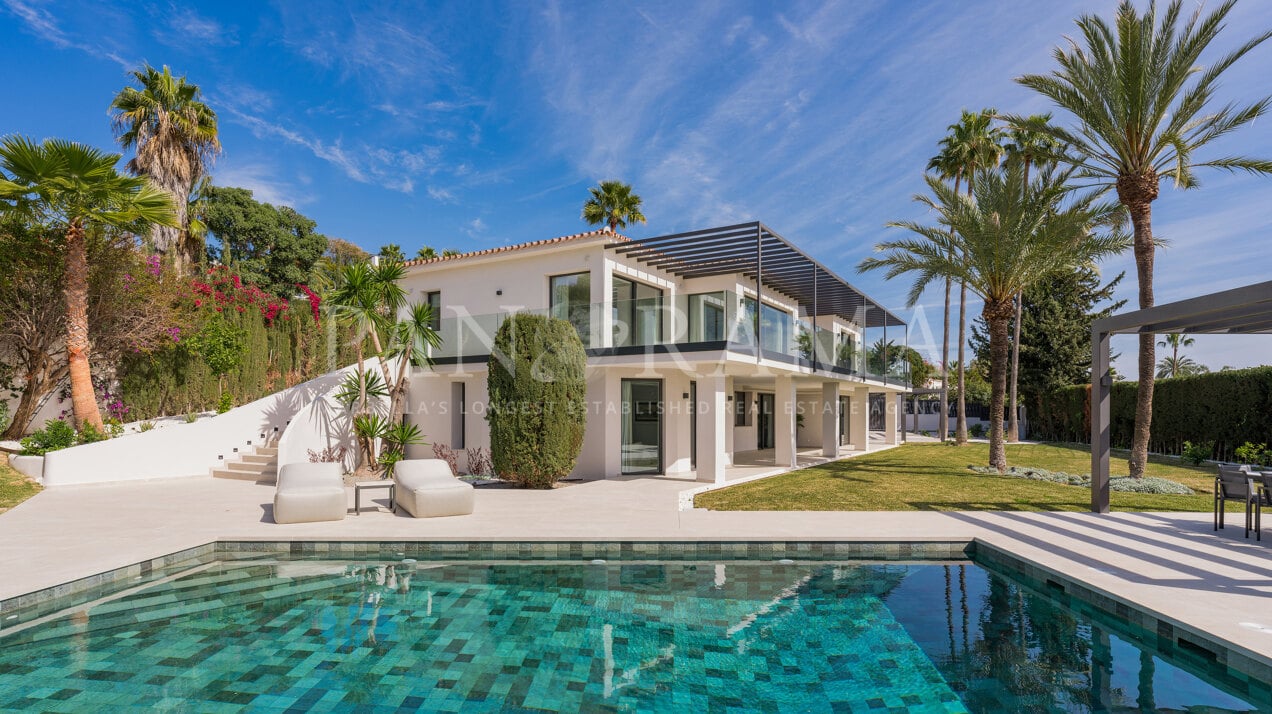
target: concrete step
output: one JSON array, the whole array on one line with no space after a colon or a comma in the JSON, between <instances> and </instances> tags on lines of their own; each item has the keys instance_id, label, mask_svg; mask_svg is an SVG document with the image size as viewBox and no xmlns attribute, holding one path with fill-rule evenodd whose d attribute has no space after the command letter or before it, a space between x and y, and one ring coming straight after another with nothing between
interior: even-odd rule
<instances>
[{"instance_id":1,"label":"concrete step","mask_svg":"<svg viewBox=\"0 0 1272 714\"><path fill-rule=\"evenodd\" d=\"M235 462L230 462L224 465L229 470L259 474L276 471L275 465L271 463Z\"/></svg>"},{"instance_id":2,"label":"concrete step","mask_svg":"<svg viewBox=\"0 0 1272 714\"><path fill-rule=\"evenodd\" d=\"M254 453L252 454L244 454L240 455L240 461L244 463L275 464L278 458L276 454L264 454Z\"/></svg>"},{"instance_id":3,"label":"concrete step","mask_svg":"<svg viewBox=\"0 0 1272 714\"><path fill-rule=\"evenodd\" d=\"M212 470L212 476L216 478L249 481L257 483L276 483L277 478L276 473L272 471L261 473L234 470L225 468L218 468Z\"/></svg>"},{"instance_id":4,"label":"concrete step","mask_svg":"<svg viewBox=\"0 0 1272 714\"><path fill-rule=\"evenodd\" d=\"M262 455L277 456L278 450L277 446L257 446L255 449L255 455Z\"/></svg>"}]
</instances>

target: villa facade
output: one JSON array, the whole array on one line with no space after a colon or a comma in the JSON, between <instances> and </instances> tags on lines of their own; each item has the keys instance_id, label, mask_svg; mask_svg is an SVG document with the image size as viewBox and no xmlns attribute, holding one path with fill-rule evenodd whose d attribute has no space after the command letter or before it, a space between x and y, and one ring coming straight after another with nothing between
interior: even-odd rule
<instances>
[{"instance_id":1,"label":"villa facade","mask_svg":"<svg viewBox=\"0 0 1272 714\"><path fill-rule=\"evenodd\" d=\"M460 452L490 445L486 419L487 367L496 330L510 313L531 312L566 319L577 329L587 354L588 429L574 476L592 478L641 474L692 475L701 481L723 482L726 467L743 459L768 458L777 466L795 466L797 451L812 449L829 458L876 443L898 442L898 404L908 382L903 363L879 347L904 344L906 324L759 222L637 241L603 230L447 257L407 262L403 285L411 302L426 301L434 307L443 344L432 352L433 366L412 376L408 419L419 426L429 444L442 443ZM409 458L431 457L432 445L412 446Z\"/></svg>"}]
</instances>

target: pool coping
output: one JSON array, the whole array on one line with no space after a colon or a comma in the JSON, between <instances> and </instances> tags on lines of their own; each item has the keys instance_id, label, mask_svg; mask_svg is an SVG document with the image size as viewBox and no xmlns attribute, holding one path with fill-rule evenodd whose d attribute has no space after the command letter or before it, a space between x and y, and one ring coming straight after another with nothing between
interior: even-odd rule
<instances>
[{"instance_id":1,"label":"pool coping","mask_svg":"<svg viewBox=\"0 0 1272 714\"><path fill-rule=\"evenodd\" d=\"M1180 647L1226 668L1231 675L1259 683L1272 682L1272 658L1206 632L1005 548L979 537L949 539L823 540L724 539L695 541L647 539L600 541L593 539L498 540L464 539L366 539L292 538L286 539L222 538L0 601L0 641L7 629L112 595L126 582L132 587L173 575L172 570L195 567L216 560L325 555L337 558L410 557L418 560L527 562L541 560L691 561L709 560L748 561L788 558L799 561L969 561L1001 573L1041 583L1101 613L1156 637L1155 649Z\"/></svg>"}]
</instances>

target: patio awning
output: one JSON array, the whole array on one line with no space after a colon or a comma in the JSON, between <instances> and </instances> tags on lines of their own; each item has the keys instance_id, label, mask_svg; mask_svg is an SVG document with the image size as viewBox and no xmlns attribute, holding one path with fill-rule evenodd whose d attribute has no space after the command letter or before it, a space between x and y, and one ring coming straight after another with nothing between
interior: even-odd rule
<instances>
[{"instance_id":1,"label":"patio awning","mask_svg":"<svg viewBox=\"0 0 1272 714\"><path fill-rule=\"evenodd\" d=\"M607 247L616 252L683 278L740 274L797 300L804 315L837 315L870 328L902 326L906 323L759 221L612 243Z\"/></svg>"}]
</instances>

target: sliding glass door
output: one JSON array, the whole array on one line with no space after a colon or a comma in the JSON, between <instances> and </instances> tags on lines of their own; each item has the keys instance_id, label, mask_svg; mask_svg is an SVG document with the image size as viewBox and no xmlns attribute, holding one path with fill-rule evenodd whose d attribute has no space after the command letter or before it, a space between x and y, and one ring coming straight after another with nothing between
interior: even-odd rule
<instances>
[{"instance_id":1,"label":"sliding glass door","mask_svg":"<svg viewBox=\"0 0 1272 714\"><path fill-rule=\"evenodd\" d=\"M613 279L612 298L613 322L613 347L653 345L660 343L662 332L662 310L663 290L651 286L614 275Z\"/></svg>"},{"instance_id":2,"label":"sliding glass door","mask_svg":"<svg viewBox=\"0 0 1272 714\"><path fill-rule=\"evenodd\" d=\"M662 380L623 379L621 385L622 430L621 447L621 473L626 474L657 474L662 472L662 441L663 423Z\"/></svg>"}]
</instances>

